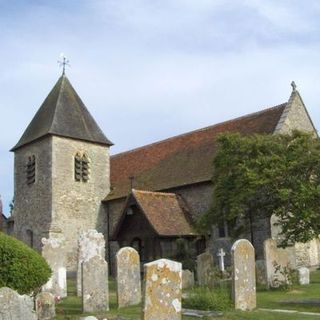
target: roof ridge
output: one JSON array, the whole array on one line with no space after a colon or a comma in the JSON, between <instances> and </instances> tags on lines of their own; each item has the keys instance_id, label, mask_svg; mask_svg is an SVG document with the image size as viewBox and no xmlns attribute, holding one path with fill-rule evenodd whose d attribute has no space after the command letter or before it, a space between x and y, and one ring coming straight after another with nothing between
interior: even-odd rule
<instances>
[{"instance_id":1,"label":"roof ridge","mask_svg":"<svg viewBox=\"0 0 320 320\"><path fill-rule=\"evenodd\" d=\"M242 119L247 118L254 116L282 107L288 103L284 102L275 106L263 109L259 111L248 114L228 120L224 121L208 126L198 129L193 130L167 138L141 146L136 148L121 152L111 156L113 158L120 156L124 154L132 153L136 151L151 147L151 146L156 145L181 137L187 136L194 133L203 131L211 129L218 126L233 122L238 121Z\"/></svg>"},{"instance_id":2,"label":"roof ridge","mask_svg":"<svg viewBox=\"0 0 320 320\"><path fill-rule=\"evenodd\" d=\"M61 98L62 86L64 86L64 80L65 76L63 74L58 81L59 82L61 78L61 84L59 89L59 93L57 98L55 106L55 110L53 116L50 127L48 131L48 133L52 133L53 131L54 124L56 119L57 107L59 102Z\"/></svg>"},{"instance_id":3,"label":"roof ridge","mask_svg":"<svg viewBox=\"0 0 320 320\"><path fill-rule=\"evenodd\" d=\"M165 195L168 196L166 195L174 196L178 196L174 193L170 192L164 192L152 191L144 190L132 189L132 192L135 192L149 194Z\"/></svg>"}]
</instances>

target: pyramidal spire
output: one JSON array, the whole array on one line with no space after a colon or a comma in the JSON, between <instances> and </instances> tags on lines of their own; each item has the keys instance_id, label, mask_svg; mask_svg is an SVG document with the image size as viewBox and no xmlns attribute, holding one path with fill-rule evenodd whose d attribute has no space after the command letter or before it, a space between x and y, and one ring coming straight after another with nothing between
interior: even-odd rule
<instances>
[{"instance_id":1,"label":"pyramidal spire","mask_svg":"<svg viewBox=\"0 0 320 320\"><path fill-rule=\"evenodd\" d=\"M44 137L48 135L53 135L87 141L104 145L111 146L112 142L107 138L99 127L74 89L64 73L59 79L37 112L17 144L10 150L13 151L25 145Z\"/></svg>"}]
</instances>

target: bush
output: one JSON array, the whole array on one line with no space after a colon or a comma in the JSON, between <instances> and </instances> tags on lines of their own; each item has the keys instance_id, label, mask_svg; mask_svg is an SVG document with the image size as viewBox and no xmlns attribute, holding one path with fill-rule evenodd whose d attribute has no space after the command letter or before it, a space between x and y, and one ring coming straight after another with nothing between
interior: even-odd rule
<instances>
[{"instance_id":1,"label":"bush","mask_svg":"<svg viewBox=\"0 0 320 320\"><path fill-rule=\"evenodd\" d=\"M9 287L19 292L19 294L29 294L31 293L36 294L40 289L49 279L52 272L46 261L42 256L19 240L4 234L0 231L0 287Z\"/></svg>"},{"instance_id":2,"label":"bush","mask_svg":"<svg viewBox=\"0 0 320 320\"><path fill-rule=\"evenodd\" d=\"M199 288L194 289L190 291L189 296L183 300L183 306L187 308L193 309L204 310L209 310L224 311L230 309L232 304L230 297L230 293L229 290L217 289L211 290L208 288Z\"/></svg>"}]
</instances>

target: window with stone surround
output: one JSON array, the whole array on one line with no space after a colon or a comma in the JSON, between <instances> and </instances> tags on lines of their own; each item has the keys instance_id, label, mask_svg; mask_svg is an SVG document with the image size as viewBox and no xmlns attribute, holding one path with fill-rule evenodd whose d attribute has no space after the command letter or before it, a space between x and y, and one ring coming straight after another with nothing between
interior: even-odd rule
<instances>
[{"instance_id":1,"label":"window with stone surround","mask_svg":"<svg viewBox=\"0 0 320 320\"><path fill-rule=\"evenodd\" d=\"M28 161L26 167L26 181L28 185L35 183L36 175L36 160L35 155L33 155L28 157Z\"/></svg>"},{"instance_id":2,"label":"window with stone surround","mask_svg":"<svg viewBox=\"0 0 320 320\"><path fill-rule=\"evenodd\" d=\"M89 179L89 166L90 162L88 156L84 153L82 154L79 152L75 155L74 160L74 177L75 181L80 182L87 182Z\"/></svg>"}]
</instances>

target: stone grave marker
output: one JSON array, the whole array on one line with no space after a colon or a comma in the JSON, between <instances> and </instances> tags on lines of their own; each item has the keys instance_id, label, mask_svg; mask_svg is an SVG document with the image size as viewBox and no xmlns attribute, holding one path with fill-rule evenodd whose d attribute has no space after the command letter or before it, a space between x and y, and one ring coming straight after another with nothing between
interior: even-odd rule
<instances>
[{"instance_id":1,"label":"stone grave marker","mask_svg":"<svg viewBox=\"0 0 320 320\"><path fill-rule=\"evenodd\" d=\"M194 286L194 273L189 270L182 270L182 289L186 289L191 288Z\"/></svg>"},{"instance_id":2,"label":"stone grave marker","mask_svg":"<svg viewBox=\"0 0 320 320\"><path fill-rule=\"evenodd\" d=\"M165 259L161 259L145 264L144 267L144 291L142 317L143 320L181 320L182 314L181 315L182 277L182 267L181 263Z\"/></svg>"},{"instance_id":3,"label":"stone grave marker","mask_svg":"<svg viewBox=\"0 0 320 320\"><path fill-rule=\"evenodd\" d=\"M256 283L263 286L267 286L266 266L265 260L256 260Z\"/></svg>"},{"instance_id":4,"label":"stone grave marker","mask_svg":"<svg viewBox=\"0 0 320 320\"><path fill-rule=\"evenodd\" d=\"M298 269L298 280L300 285L306 285L310 284L310 274L309 269L305 267L302 267Z\"/></svg>"},{"instance_id":5,"label":"stone grave marker","mask_svg":"<svg viewBox=\"0 0 320 320\"><path fill-rule=\"evenodd\" d=\"M11 319L18 320L37 320L36 312L33 310L34 304L32 298L26 295L20 295L15 291L11 289L3 286L0 290L0 320L7 320Z\"/></svg>"},{"instance_id":6,"label":"stone grave marker","mask_svg":"<svg viewBox=\"0 0 320 320\"><path fill-rule=\"evenodd\" d=\"M50 320L55 318L55 299L54 295L49 292L42 292L37 295L36 300L36 311L38 318L38 320Z\"/></svg>"},{"instance_id":7,"label":"stone grave marker","mask_svg":"<svg viewBox=\"0 0 320 320\"><path fill-rule=\"evenodd\" d=\"M205 252L197 256L196 264L197 268L197 276L198 284L201 286L205 286L209 284L212 270L214 266L213 257L209 252Z\"/></svg>"},{"instance_id":8,"label":"stone grave marker","mask_svg":"<svg viewBox=\"0 0 320 320\"><path fill-rule=\"evenodd\" d=\"M45 259L49 265L52 270L52 275L47 283L42 287L43 291L50 292L55 296L63 298L67 296L66 266L66 254L64 245L66 240L62 237L58 237L56 238L48 238L50 239L43 238L42 241L43 246L42 249L42 255Z\"/></svg>"},{"instance_id":9,"label":"stone grave marker","mask_svg":"<svg viewBox=\"0 0 320 320\"><path fill-rule=\"evenodd\" d=\"M140 258L138 252L134 248L128 247L124 247L117 252L116 256L117 292L118 306L119 308L127 306L139 304L141 301L141 287L140 264Z\"/></svg>"},{"instance_id":10,"label":"stone grave marker","mask_svg":"<svg viewBox=\"0 0 320 320\"><path fill-rule=\"evenodd\" d=\"M102 258L97 255L82 263L82 294L83 312L97 312L109 310L108 283L108 265L106 261Z\"/></svg>"},{"instance_id":11,"label":"stone grave marker","mask_svg":"<svg viewBox=\"0 0 320 320\"><path fill-rule=\"evenodd\" d=\"M97 230L90 230L84 231L80 234L78 244L78 257L77 280L77 295L80 296L82 291L81 286L82 281L81 280L81 269L82 263L88 261L91 257L99 256L105 259L105 240L103 234L96 231Z\"/></svg>"},{"instance_id":12,"label":"stone grave marker","mask_svg":"<svg viewBox=\"0 0 320 320\"><path fill-rule=\"evenodd\" d=\"M286 283L287 281L284 274L280 272L276 272L276 267L279 266L282 268L286 267L293 268L295 264L295 260L294 247L285 249L277 247L277 242L272 239L268 239L264 241L264 257L266 269L266 274L268 287L278 287L282 283Z\"/></svg>"},{"instance_id":13,"label":"stone grave marker","mask_svg":"<svg viewBox=\"0 0 320 320\"><path fill-rule=\"evenodd\" d=\"M233 274L232 277L232 294L236 310L249 311L256 307L256 287L255 264L255 255L254 248L249 241L244 239L236 240L231 249Z\"/></svg>"},{"instance_id":14,"label":"stone grave marker","mask_svg":"<svg viewBox=\"0 0 320 320\"><path fill-rule=\"evenodd\" d=\"M219 259L219 267L220 271L224 272L225 271L224 258L226 254L223 249L224 248L220 248L217 254L217 255Z\"/></svg>"}]
</instances>

